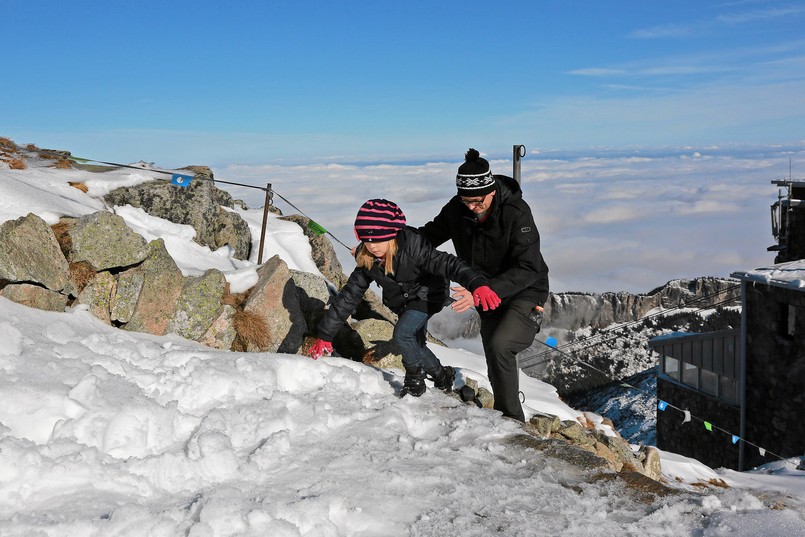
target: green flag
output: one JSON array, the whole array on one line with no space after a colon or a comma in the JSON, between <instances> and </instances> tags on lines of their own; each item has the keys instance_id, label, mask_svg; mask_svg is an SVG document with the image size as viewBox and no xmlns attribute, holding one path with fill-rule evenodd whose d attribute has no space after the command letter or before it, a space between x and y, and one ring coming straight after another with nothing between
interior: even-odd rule
<instances>
[{"instance_id":1,"label":"green flag","mask_svg":"<svg viewBox=\"0 0 805 537\"><path fill-rule=\"evenodd\" d=\"M312 231L318 235L322 235L328 232L327 231L327 230L311 219L308 224L308 226Z\"/></svg>"},{"instance_id":2,"label":"green flag","mask_svg":"<svg viewBox=\"0 0 805 537\"><path fill-rule=\"evenodd\" d=\"M713 428L712 424L710 422L706 421L704 421L704 425L707 430L712 432Z\"/></svg>"}]
</instances>

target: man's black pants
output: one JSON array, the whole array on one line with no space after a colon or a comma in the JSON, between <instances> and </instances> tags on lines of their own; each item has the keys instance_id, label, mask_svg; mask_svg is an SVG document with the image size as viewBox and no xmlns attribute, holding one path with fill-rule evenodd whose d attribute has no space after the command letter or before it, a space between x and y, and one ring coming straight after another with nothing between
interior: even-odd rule
<instances>
[{"instance_id":1,"label":"man's black pants","mask_svg":"<svg viewBox=\"0 0 805 537\"><path fill-rule=\"evenodd\" d=\"M515 301L490 312L480 312L481 326L481 335L487 363L487 373L493 390L494 400L494 409L501 411L503 415L524 422L525 420L519 396L519 371L517 365L516 354L530 346L540 329L539 324L530 318L530 314L536 304L526 301Z\"/></svg>"}]
</instances>

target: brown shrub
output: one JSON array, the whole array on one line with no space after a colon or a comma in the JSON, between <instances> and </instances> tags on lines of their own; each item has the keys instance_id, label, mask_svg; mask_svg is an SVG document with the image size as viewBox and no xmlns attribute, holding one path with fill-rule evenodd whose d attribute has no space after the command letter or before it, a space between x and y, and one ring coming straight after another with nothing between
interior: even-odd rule
<instances>
[{"instance_id":1,"label":"brown shrub","mask_svg":"<svg viewBox=\"0 0 805 537\"><path fill-rule=\"evenodd\" d=\"M64 158L62 158L56 162L52 167L58 169L71 169L72 167L72 161L69 161L71 160Z\"/></svg>"},{"instance_id":2,"label":"brown shrub","mask_svg":"<svg viewBox=\"0 0 805 537\"><path fill-rule=\"evenodd\" d=\"M238 310L242 310L250 294L250 290L239 293L232 293L230 290L230 286L229 282L226 282L224 292L221 301L222 304L231 306Z\"/></svg>"},{"instance_id":3,"label":"brown shrub","mask_svg":"<svg viewBox=\"0 0 805 537\"><path fill-rule=\"evenodd\" d=\"M84 184L85 183L68 181L68 184L73 187L85 193L89 192L88 191L88 187ZM56 165L57 169L60 166Z\"/></svg>"},{"instance_id":4,"label":"brown shrub","mask_svg":"<svg viewBox=\"0 0 805 537\"><path fill-rule=\"evenodd\" d=\"M255 313L248 311L239 311L234 314L233 323L238 339L247 346L251 346L259 348L266 348L270 342L267 325L264 319Z\"/></svg>"},{"instance_id":5,"label":"brown shrub","mask_svg":"<svg viewBox=\"0 0 805 537\"><path fill-rule=\"evenodd\" d=\"M11 169L22 170L26 169L27 165L24 159L20 158L13 158L8 161L8 163Z\"/></svg>"},{"instance_id":6,"label":"brown shrub","mask_svg":"<svg viewBox=\"0 0 805 537\"><path fill-rule=\"evenodd\" d=\"M81 292L97 273L90 264L84 261L69 264L70 278L75 285L77 292Z\"/></svg>"},{"instance_id":7,"label":"brown shrub","mask_svg":"<svg viewBox=\"0 0 805 537\"><path fill-rule=\"evenodd\" d=\"M63 254L68 257L69 253L72 248L71 240L69 232L73 225L71 221L62 219L58 222L51 226L57 241Z\"/></svg>"},{"instance_id":8,"label":"brown shrub","mask_svg":"<svg viewBox=\"0 0 805 537\"><path fill-rule=\"evenodd\" d=\"M32 151L38 151L39 149L35 144L31 143L30 143L25 146L27 150Z\"/></svg>"},{"instance_id":9,"label":"brown shrub","mask_svg":"<svg viewBox=\"0 0 805 537\"><path fill-rule=\"evenodd\" d=\"M7 148L12 150L16 150L16 144L11 139L4 137L0 137L0 147Z\"/></svg>"}]
</instances>

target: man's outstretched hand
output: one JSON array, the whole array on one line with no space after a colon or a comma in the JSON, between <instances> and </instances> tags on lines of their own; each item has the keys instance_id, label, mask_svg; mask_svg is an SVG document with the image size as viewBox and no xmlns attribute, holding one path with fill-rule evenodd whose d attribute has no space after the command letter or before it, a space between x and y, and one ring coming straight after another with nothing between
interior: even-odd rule
<instances>
[{"instance_id":1,"label":"man's outstretched hand","mask_svg":"<svg viewBox=\"0 0 805 537\"><path fill-rule=\"evenodd\" d=\"M497 294L488 286L482 286L477 288L473 294L474 304L476 307L480 305L484 312L496 309L500 305L501 300Z\"/></svg>"}]
</instances>

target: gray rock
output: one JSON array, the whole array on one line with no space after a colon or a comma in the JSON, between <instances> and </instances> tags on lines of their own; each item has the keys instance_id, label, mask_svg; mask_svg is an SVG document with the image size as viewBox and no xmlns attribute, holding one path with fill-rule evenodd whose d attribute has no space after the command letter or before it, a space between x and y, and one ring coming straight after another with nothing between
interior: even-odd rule
<instances>
[{"instance_id":1,"label":"gray rock","mask_svg":"<svg viewBox=\"0 0 805 537\"><path fill-rule=\"evenodd\" d=\"M209 269L201 277L188 277L184 279L181 293L178 298L174 314L167 328L167 333L174 333L191 340L197 340L203 337L214 321L218 319L223 309L221 301L226 282L223 273L216 269Z\"/></svg>"},{"instance_id":2,"label":"gray rock","mask_svg":"<svg viewBox=\"0 0 805 537\"><path fill-rule=\"evenodd\" d=\"M26 283L6 285L0 292L0 295L14 302L30 307L46 311L63 312L67 304L68 297L55 291L50 290L43 287Z\"/></svg>"},{"instance_id":3,"label":"gray rock","mask_svg":"<svg viewBox=\"0 0 805 537\"><path fill-rule=\"evenodd\" d=\"M71 243L69 262L87 262L97 271L131 266L142 262L148 254L148 248L145 239L127 226L123 218L108 212L98 212L82 216L70 228L68 232Z\"/></svg>"},{"instance_id":4,"label":"gray rock","mask_svg":"<svg viewBox=\"0 0 805 537\"><path fill-rule=\"evenodd\" d=\"M554 328L573 330L586 326L597 328L603 328L615 323L629 322L643 317L656 307L673 308L702 297L711 297L710 304L732 299L734 305L740 305L740 290L735 280L706 277L701 278L673 280L645 294L633 294L625 292L610 292L599 294L569 292L565 293L551 294L545 305L545 325ZM706 303L699 303L696 307L704 307Z\"/></svg>"},{"instance_id":5,"label":"gray rock","mask_svg":"<svg viewBox=\"0 0 805 537\"><path fill-rule=\"evenodd\" d=\"M110 310L111 308L111 300L116 287L116 280L114 276L107 271L103 271L95 274L95 275L79 294L75 303L87 305L91 314L106 323L111 324Z\"/></svg>"},{"instance_id":6,"label":"gray rock","mask_svg":"<svg viewBox=\"0 0 805 537\"><path fill-rule=\"evenodd\" d=\"M313 260L320 271L338 290L346 283L346 277L343 273L343 269L336 255L332 244L325 235L321 235L310 229L310 218L300 215L287 215L280 219L293 222L297 224L301 227L311 246Z\"/></svg>"},{"instance_id":7,"label":"gray rock","mask_svg":"<svg viewBox=\"0 0 805 537\"><path fill-rule=\"evenodd\" d=\"M23 282L40 284L50 290L59 291L65 288L69 281L69 266L52 230L44 220L32 212L26 216L0 224L0 284L4 282Z\"/></svg>"},{"instance_id":8,"label":"gray rock","mask_svg":"<svg viewBox=\"0 0 805 537\"><path fill-rule=\"evenodd\" d=\"M229 305L224 305L220 313L217 318L213 320L206 332L197 341L209 347L219 349L231 349L237 334L236 333L233 322L236 309Z\"/></svg>"},{"instance_id":9,"label":"gray rock","mask_svg":"<svg viewBox=\"0 0 805 537\"><path fill-rule=\"evenodd\" d=\"M402 358L398 348L392 341L394 326L388 321L376 319L366 319L350 325L358 336L360 349L349 350L350 357L356 356L364 362L380 368L388 368L403 369Z\"/></svg>"},{"instance_id":10,"label":"gray rock","mask_svg":"<svg viewBox=\"0 0 805 537\"><path fill-rule=\"evenodd\" d=\"M545 438L550 437L551 434L559 430L562 424L560 419L556 416L547 414L535 413L524 426L529 433Z\"/></svg>"},{"instance_id":11,"label":"gray rock","mask_svg":"<svg viewBox=\"0 0 805 537\"><path fill-rule=\"evenodd\" d=\"M297 353L304 341L305 323L297 292L286 263L275 255L258 269L258 280L244 306L244 310L258 315L265 321L269 343L265 348L246 350L253 351Z\"/></svg>"},{"instance_id":12,"label":"gray rock","mask_svg":"<svg viewBox=\"0 0 805 537\"><path fill-rule=\"evenodd\" d=\"M137 267L118 273L117 282L114 295L110 298L110 320L116 322L124 324L130 321L136 308L138 298L144 284L144 274L142 268Z\"/></svg>"},{"instance_id":13,"label":"gray rock","mask_svg":"<svg viewBox=\"0 0 805 537\"><path fill-rule=\"evenodd\" d=\"M325 306L328 304L331 297L327 282L323 277L312 273L290 270L290 274L296 288L300 305L306 321L307 329L308 333L314 333L317 325L323 314Z\"/></svg>"},{"instance_id":14,"label":"gray rock","mask_svg":"<svg viewBox=\"0 0 805 537\"><path fill-rule=\"evenodd\" d=\"M247 223L236 213L223 210L221 206L232 208L235 204L229 194L215 187L209 168L193 167L197 179L184 188L173 185L166 181L151 181L134 186L116 189L105 196L105 201L112 205L129 205L143 209L146 213L178 223L192 226L197 231L195 241L214 250L228 244L233 250L235 258L248 259L251 247L251 233Z\"/></svg>"},{"instance_id":15,"label":"gray rock","mask_svg":"<svg viewBox=\"0 0 805 537\"><path fill-rule=\"evenodd\" d=\"M161 335L166 334L169 324L173 318L177 302L183 287L183 277L178 267L167 251L163 239L158 239L149 243L149 255L142 264L143 284L133 312L129 321L125 326L125 330Z\"/></svg>"},{"instance_id":16,"label":"gray rock","mask_svg":"<svg viewBox=\"0 0 805 537\"><path fill-rule=\"evenodd\" d=\"M661 463L660 451L656 447L650 446L641 446L637 456L641 463L642 463L644 475L657 481L661 481L663 478Z\"/></svg>"}]
</instances>

